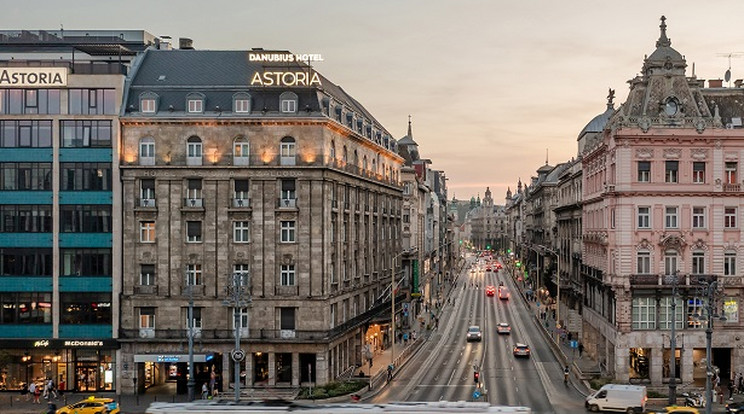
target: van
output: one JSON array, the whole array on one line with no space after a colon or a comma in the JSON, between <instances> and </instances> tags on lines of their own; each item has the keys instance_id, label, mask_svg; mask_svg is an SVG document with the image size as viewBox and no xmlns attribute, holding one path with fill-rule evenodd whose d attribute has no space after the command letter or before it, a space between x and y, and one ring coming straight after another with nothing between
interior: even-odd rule
<instances>
[{"instance_id":1,"label":"van","mask_svg":"<svg viewBox=\"0 0 744 414\"><path fill-rule=\"evenodd\" d=\"M616 411L628 413L644 413L647 399L646 386L608 384L603 386L597 391L588 396L585 401L585 408L592 412L605 411Z\"/></svg>"}]
</instances>

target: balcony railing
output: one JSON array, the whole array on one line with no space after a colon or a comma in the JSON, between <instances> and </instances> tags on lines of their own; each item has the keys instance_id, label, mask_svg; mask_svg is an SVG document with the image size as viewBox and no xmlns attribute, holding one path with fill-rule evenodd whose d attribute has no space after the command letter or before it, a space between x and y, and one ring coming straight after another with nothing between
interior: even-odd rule
<instances>
[{"instance_id":1,"label":"balcony railing","mask_svg":"<svg viewBox=\"0 0 744 414\"><path fill-rule=\"evenodd\" d=\"M141 199L137 199L136 206L140 207L141 208L155 208L156 206L156 200L153 198L139 198Z\"/></svg>"},{"instance_id":2,"label":"balcony railing","mask_svg":"<svg viewBox=\"0 0 744 414\"><path fill-rule=\"evenodd\" d=\"M235 208L249 208L251 207L249 198L233 198L232 201L232 207Z\"/></svg>"},{"instance_id":3,"label":"balcony railing","mask_svg":"<svg viewBox=\"0 0 744 414\"><path fill-rule=\"evenodd\" d=\"M203 199L201 198L185 198L184 201L184 207L191 208L195 208L199 209L203 208Z\"/></svg>"},{"instance_id":4,"label":"balcony railing","mask_svg":"<svg viewBox=\"0 0 744 414\"><path fill-rule=\"evenodd\" d=\"M723 186L723 191L726 192L740 192L740 184L734 184L724 183Z\"/></svg>"},{"instance_id":5,"label":"balcony railing","mask_svg":"<svg viewBox=\"0 0 744 414\"><path fill-rule=\"evenodd\" d=\"M295 198L279 198L278 201L277 206L280 208L297 208L296 203L297 199Z\"/></svg>"},{"instance_id":6,"label":"balcony railing","mask_svg":"<svg viewBox=\"0 0 744 414\"><path fill-rule=\"evenodd\" d=\"M633 286L658 286L671 288L675 281L676 276L676 284L679 286L697 286L703 283L710 283L718 279L717 275L705 275L679 274L675 276L658 274L634 274L630 276L630 284Z\"/></svg>"}]
</instances>

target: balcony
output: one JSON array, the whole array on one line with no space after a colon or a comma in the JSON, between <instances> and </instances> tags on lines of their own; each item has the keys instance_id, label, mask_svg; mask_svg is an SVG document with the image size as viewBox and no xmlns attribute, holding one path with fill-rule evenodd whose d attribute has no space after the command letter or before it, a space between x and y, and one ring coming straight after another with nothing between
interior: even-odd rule
<instances>
[{"instance_id":1,"label":"balcony","mask_svg":"<svg viewBox=\"0 0 744 414\"><path fill-rule=\"evenodd\" d=\"M295 198L279 198L278 200L277 207L285 209L293 209L297 208L296 203L297 199Z\"/></svg>"},{"instance_id":2,"label":"balcony","mask_svg":"<svg viewBox=\"0 0 744 414\"><path fill-rule=\"evenodd\" d=\"M135 285L134 288L134 294L137 295L144 295L157 296L159 291L158 286L159 285Z\"/></svg>"},{"instance_id":3,"label":"balcony","mask_svg":"<svg viewBox=\"0 0 744 414\"><path fill-rule=\"evenodd\" d=\"M156 200L153 198L139 198L141 199L137 199L136 206L137 206L144 209L152 209L156 208Z\"/></svg>"},{"instance_id":4,"label":"balcony","mask_svg":"<svg viewBox=\"0 0 744 414\"><path fill-rule=\"evenodd\" d=\"M723 191L726 192L740 192L740 184L736 184L724 183L723 186Z\"/></svg>"},{"instance_id":5,"label":"balcony","mask_svg":"<svg viewBox=\"0 0 744 414\"><path fill-rule=\"evenodd\" d=\"M634 274L630 276L630 285L634 287L656 287L671 288L675 282L675 277L677 286L693 287L698 286L702 283L710 283L718 279L717 275L701 275L679 274L675 276L657 274Z\"/></svg>"},{"instance_id":6,"label":"balcony","mask_svg":"<svg viewBox=\"0 0 744 414\"><path fill-rule=\"evenodd\" d=\"M233 198L231 204L233 208L244 209L249 208L251 207L250 200L249 198Z\"/></svg>"},{"instance_id":7,"label":"balcony","mask_svg":"<svg viewBox=\"0 0 744 414\"><path fill-rule=\"evenodd\" d=\"M183 206L187 208L200 209L204 208L203 207L203 199L201 198L186 198L185 197Z\"/></svg>"}]
</instances>

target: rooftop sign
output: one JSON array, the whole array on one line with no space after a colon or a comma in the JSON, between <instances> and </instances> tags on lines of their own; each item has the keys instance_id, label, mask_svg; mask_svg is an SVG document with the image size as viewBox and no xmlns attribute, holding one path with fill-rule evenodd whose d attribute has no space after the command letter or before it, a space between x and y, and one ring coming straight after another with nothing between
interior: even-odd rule
<instances>
[{"instance_id":1,"label":"rooftop sign","mask_svg":"<svg viewBox=\"0 0 744 414\"><path fill-rule=\"evenodd\" d=\"M272 86L295 87L321 87L321 81L318 74L313 71L306 72L300 71L265 71L254 73L250 83L251 86L261 86L268 87Z\"/></svg>"},{"instance_id":2,"label":"rooftop sign","mask_svg":"<svg viewBox=\"0 0 744 414\"><path fill-rule=\"evenodd\" d=\"M61 67L42 67L38 68L22 67L7 67L0 69L0 87L63 87L67 85L67 68Z\"/></svg>"},{"instance_id":3,"label":"rooftop sign","mask_svg":"<svg viewBox=\"0 0 744 414\"><path fill-rule=\"evenodd\" d=\"M322 62L324 60L321 54L294 54L283 52L249 52L248 56L250 62L286 63L303 62L309 64L312 62Z\"/></svg>"}]
</instances>

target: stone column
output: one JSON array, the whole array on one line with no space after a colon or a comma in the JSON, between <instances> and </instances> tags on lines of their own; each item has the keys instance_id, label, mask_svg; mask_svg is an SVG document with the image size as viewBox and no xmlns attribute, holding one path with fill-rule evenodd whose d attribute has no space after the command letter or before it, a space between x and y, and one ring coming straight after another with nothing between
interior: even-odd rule
<instances>
[{"instance_id":1,"label":"stone column","mask_svg":"<svg viewBox=\"0 0 744 414\"><path fill-rule=\"evenodd\" d=\"M663 381L663 348L651 348L650 370L649 374L652 385L657 386L662 385Z\"/></svg>"}]
</instances>

